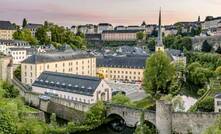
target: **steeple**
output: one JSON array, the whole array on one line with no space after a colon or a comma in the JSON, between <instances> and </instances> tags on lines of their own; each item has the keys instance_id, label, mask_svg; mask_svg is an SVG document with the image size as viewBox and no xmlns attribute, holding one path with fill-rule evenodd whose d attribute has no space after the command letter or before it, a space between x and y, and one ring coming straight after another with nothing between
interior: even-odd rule
<instances>
[{"instance_id":1,"label":"steeple","mask_svg":"<svg viewBox=\"0 0 221 134\"><path fill-rule=\"evenodd\" d=\"M160 7L159 15L159 19L158 30L158 34L157 43L155 49L156 53L158 51L163 51L164 53L164 47L162 39L162 35L161 22L161 9Z\"/></svg>"},{"instance_id":2,"label":"steeple","mask_svg":"<svg viewBox=\"0 0 221 134\"><path fill-rule=\"evenodd\" d=\"M161 24L161 7L159 13L159 18L158 31L158 36L157 45L159 46L163 45L162 38Z\"/></svg>"}]
</instances>

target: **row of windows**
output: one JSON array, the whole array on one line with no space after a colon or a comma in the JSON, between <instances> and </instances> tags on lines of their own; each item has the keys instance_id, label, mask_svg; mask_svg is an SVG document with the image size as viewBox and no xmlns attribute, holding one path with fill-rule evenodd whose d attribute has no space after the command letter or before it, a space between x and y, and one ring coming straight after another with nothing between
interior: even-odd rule
<instances>
[{"instance_id":1,"label":"row of windows","mask_svg":"<svg viewBox=\"0 0 221 134\"><path fill-rule=\"evenodd\" d=\"M94 100L93 99L89 100L91 99L86 99L88 100L84 99L75 97L77 98L75 98L73 97L60 94L59 97L62 98L69 100L82 102L87 103L91 103L89 102Z\"/></svg>"},{"instance_id":2,"label":"row of windows","mask_svg":"<svg viewBox=\"0 0 221 134\"><path fill-rule=\"evenodd\" d=\"M133 76L135 77L129 76L124 76L116 75L118 76L114 75L110 75L110 78L113 79L128 79L132 80L130 79L137 80L141 80L141 78L139 77Z\"/></svg>"},{"instance_id":3,"label":"row of windows","mask_svg":"<svg viewBox=\"0 0 221 134\"><path fill-rule=\"evenodd\" d=\"M126 73L124 74L132 74L136 75L136 74L140 75L141 73L142 72L138 72L134 71L135 72L129 71L112 71L111 69L110 73L114 73L117 74L115 73L120 74L120 73L122 74ZM105 71L107 74L108 72L108 70ZM105 72L104 71L103 69L102 72Z\"/></svg>"},{"instance_id":4,"label":"row of windows","mask_svg":"<svg viewBox=\"0 0 221 134\"><path fill-rule=\"evenodd\" d=\"M21 57L13 57L14 61L16 59L24 59L26 57L23 56Z\"/></svg>"},{"instance_id":5,"label":"row of windows","mask_svg":"<svg viewBox=\"0 0 221 134\"><path fill-rule=\"evenodd\" d=\"M12 52L13 55L18 55L25 54L25 52ZM10 53L10 52L9 51L9 53Z\"/></svg>"}]
</instances>

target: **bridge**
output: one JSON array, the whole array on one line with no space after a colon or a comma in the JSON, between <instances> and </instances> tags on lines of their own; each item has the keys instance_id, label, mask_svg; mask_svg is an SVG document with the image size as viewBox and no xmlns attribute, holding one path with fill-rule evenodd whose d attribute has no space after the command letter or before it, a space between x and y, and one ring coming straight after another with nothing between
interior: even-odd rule
<instances>
[{"instance_id":1,"label":"bridge","mask_svg":"<svg viewBox=\"0 0 221 134\"><path fill-rule=\"evenodd\" d=\"M220 117L221 113L193 113L177 112L173 112L171 104L168 104L163 101L156 101L156 111L145 110L144 115L145 121L152 123L156 127L159 134L169 134L173 133L180 134L190 134L188 133L196 134L200 134L204 131L216 121L216 119ZM20 90L21 95L23 95L25 99L26 103L27 103L47 113L55 113L59 117L66 120L71 121L82 121L84 118L84 112L88 111L92 105L89 105L85 103L77 102L69 100L53 97L49 100L43 100L39 98L39 94L35 94L29 91L24 90ZM124 106L116 105L107 103L106 106L107 107L106 114L107 118L113 115L117 116L124 120L125 124L130 127L136 127L136 126L140 119L141 114L143 110L141 109L137 109ZM16 80L11 81L20 89L25 89L26 87Z\"/></svg>"}]
</instances>

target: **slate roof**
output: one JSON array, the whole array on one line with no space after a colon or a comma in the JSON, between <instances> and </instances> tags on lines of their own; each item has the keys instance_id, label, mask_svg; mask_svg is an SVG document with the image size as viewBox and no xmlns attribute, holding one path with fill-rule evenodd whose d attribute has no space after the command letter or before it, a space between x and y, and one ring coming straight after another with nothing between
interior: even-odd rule
<instances>
[{"instance_id":1,"label":"slate roof","mask_svg":"<svg viewBox=\"0 0 221 134\"><path fill-rule=\"evenodd\" d=\"M221 93L219 93L215 95L215 98L221 98Z\"/></svg>"},{"instance_id":2,"label":"slate roof","mask_svg":"<svg viewBox=\"0 0 221 134\"><path fill-rule=\"evenodd\" d=\"M85 52L77 51L73 52L57 52L49 53L43 54L45 53L39 54L35 54L29 57L21 63L31 64L34 64L43 63L59 61L70 60L74 59L85 58L94 57L94 56Z\"/></svg>"},{"instance_id":3,"label":"slate roof","mask_svg":"<svg viewBox=\"0 0 221 134\"><path fill-rule=\"evenodd\" d=\"M12 25L10 21L0 21L0 29L7 30L16 30L16 28L13 24Z\"/></svg>"},{"instance_id":4,"label":"slate roof","mask_svg":"<svg viewBox=\"0 0 221 134\"><path fill-rule=\"evenodd\" d=\"M113 26L111 24L107 23L99 23L98 26Z\"/></svg>"},{"instance_id":5,"label":"slate roof","mask_svg":"<svg viewBox=\"0 0 221 134\"><path fill-rule=\"evenodd\" d=\"M25 26L25 28L30 29L36 29L44 25L40 24L37 24L29 23Z\"/></svg>"},{"instance_id":6,"label":"slate roof","mask_svg":"<svg viewBox=\"0 0 221 134\"><path fill-rule=\"evenodd\" d=\"M110 57L98 57L96 60L96 66L99 67L106 67L123 68L129 68L144 69L145 67L145 65L147 57L145 56L128 57L114 57L108 56Z\"/></svg>"},{"instance_id":7,"label":"slate roof","mask_svg":"<svg viewBox=\"0 0 221 134\"><path fill-rule=\"evenodd\" d=\"M19 44L24 44L29 45L29 43L25 41L19 40L8 40L0 39L0 44L12 45Z\"/></svg>"},{"instance_id":8,"label":"slate roof","mask_svg":"<svg viewBox=\"0 0 221 134\"><path fill-rule=\"evenodd\" d=\"M101 81L101 79L96 77L86 76L77 75L73 74L68 74L55 72L51 72L45 71L38 77L32 85L32 86L46 88L61 91L79 94L90 96L92 96L95 91L100 83Z\"/></svg>"},{"instance_id":9,"label":"slate roof","mask_svg":"<svg viewBox=\"0 0 221 134\"><path fill-rule=\"evenodd\" d=\"M138 30L106 30L102 32L105 33L135 33L140 32L145 30L140 29L136 29Z\"/></svg>"}]
</instances>

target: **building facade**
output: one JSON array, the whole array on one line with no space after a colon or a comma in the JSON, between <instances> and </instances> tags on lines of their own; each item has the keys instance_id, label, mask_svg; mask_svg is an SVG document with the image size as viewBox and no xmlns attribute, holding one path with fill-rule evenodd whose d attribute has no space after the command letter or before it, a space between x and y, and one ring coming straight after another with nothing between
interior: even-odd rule
<instances>
[{"instance_id":1,"label":"building facade","mask_svg":"<svg viewBox=\"0 0 221 134\"><path fill-rule=\"evenodd\" d=\"M35 37L35 32L36 34L37 29L43 26L42 24L37 24L29 23L23 28L29 29L31 32L33 37ZM47 34L48 34L48 33L47 32Z\"/></svg>"},{"instance_id":2,"label":"building facade","mask_svg":"<svg viewBox=\"0 0 221 134\"><path fill-rule=\"evenodd\" d=\"M104 31L113 30L113 26L111 24L107 23L99 23L97 27L97 33L102 33Z\"/></svg>"},{"instance_id":3,"label":"building facade","mask_svg":"<svg viewBox=\"0 0 221 134\"><path fill-rule=\"evenodd\" d=\"M40 94L47 94L56 96L60 98L66 99L72 101L76 101L84 103L91 104L95 103L100 100L105 101L110 101L112 97L112 93L111 89L107 83L103 80L97 77L85 76L70 74L61 73L55 72L48 72L46 71L41 74L35 81L32 85L32 92L34 92Z\"/></svg>"},{"instance_id":4,"label":"building facade","mask_svg":"<svg viewBox=\"0 0 221 134\"><path fill-rule=\"evenodd\" d=\"M214 108L215 112L221 112L221 94L216 94L214 98Z\"/></svg>"},{"instance_id":5,"label":"building facade","mask_svg":"<svg viewBox=\"0 0 221 134\"><path fill-rule=\"evenodd\" d=\"M13 23L12 25L10 21L0 21L0 39L7 40L12 40L13 39L13 35L16 30L16 26L13 25Z\"/></svg>"},{"instance_id":6,"label":"building facade","mask_svg":"<svg viewBox=\"0 0 221 134\"><path fill-rule=\"evenodd\" d=\"M22 83L26 84L31 85L36 79L43 71L47 71L60 72L74 74L90 76L96 76L96 58L93 56L85 52L75 52L71 51L69 52L56 52L44 54L35 54L29 57L21 63L21 71Z\"/></svg>"},{"instance_id":7,"label":"building facade","mask_svg":"<svg viewBox=\"0 0 221 134\"><path fill-rule=\"evenodd\" d=\"M137 40L137 33L140 32L144 32L144 30L109 30L107 31L103 31L102 34L102 40L105 41L133 41Z\"/></svg>"},{"instance_id":8,"label":"building facade","mask_svg":"<svg viewBox=\"0 0 221 134\"><path fill-rule=\"evenodd\" d=\"M8 55L12 56L13 60L12 58L13 64L21 64L21 62L25 60L27 57L27 50L24 48L9 48L7 51Z\"/></svg>"},{"instance_id":9,"label":"building facade","mask_svg":"<svg viewBox=\"0 0 221 134\"><path fill-rule=\"evenodd\" d=\"M219 27L219 23L221 22L221 17L218 17L214 18L211 16L212 17L207 17L207 19L203 22L201 23L202 29L203 31L207 31L208 30L212 32L215 30L216 30L217 27Z\"/></svg>"},{"instance_id":10,"label":"building facade","mask_svg":"<svg viewBox=\"0 0 221 134\"><path fill-rule=\"evenodd\" d=\"M113 80L117 80L127 82L141 82L143 79L143 75L145 66L145 62L147 57L103 57L101 58L97 58L97 74L98 74L105 78L103 79Z\"/></svg>"},{"instance_id":11,"label":"building facade","mask_svg":"<svg viewBox=\"0 0 221 134\"><path fill-rule=\"evenodd\" d=\"M12 57L1 54L0 55L0 80L1 80L5 81L13 78L13 72L12 61Z\"/></svg>"}]
</instances>

